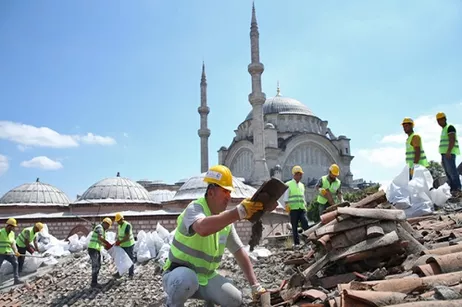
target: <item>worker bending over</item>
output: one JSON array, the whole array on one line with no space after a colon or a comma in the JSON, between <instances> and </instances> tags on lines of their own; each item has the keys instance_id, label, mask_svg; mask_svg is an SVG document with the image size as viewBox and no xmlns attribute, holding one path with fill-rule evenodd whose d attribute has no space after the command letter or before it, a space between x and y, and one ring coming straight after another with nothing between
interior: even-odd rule
<instances>
[{"instance_id":1,"label":"worker bending over","mask_svg":"<svg viewBox=\"0 0 462 307\"><path fill-rule=\"evenodd\" d=\"M6 223L5 227L0 230L0 269L4 260L10 262L13 268L14 284L21 284L23 283L19 278L17 257L19 254L15 242L15 237L14 228L17 227L17 221L13 218L9 218Z\"/></svg>"},{"instance_id":2,"label":"worker bending over","mask_svg":"<svg viewBox=\"0 0 462 307\"><path fill-rule=\"evenodd\" d=\"M420 135L416 134L413 129L414 127L414 121L410 118L404 118L402 122L403 130L408 136L406 143L406 162L409 167L409 179L411 180L413 176L414 172L414 166L418 164L425 167L429 166L423 146L422 141Z\"/></svg>"},{"instance_id":3,"label":"worker bending over","mask_svg":"<svg viewBox=\"0 0 462 307\"><path fill-rule=\"evenodd\" d=\"M103 219L102 223L98 224L94 227L93 231L88 247L88 252L91 260L92 266L92 272L91 287L95 288L100 286L97 281L99 272L101 267L101 251L104 245L106 250L111 248L112 246L106 239L106 230L110 228L112 224L112 220L108 217Z\"/></svg>"},{"instance_id":4,"label":"worker bending over","mask_svg":"<svg viewBox=\"0 0 462 307\"><path fill-rule=\"evenodd\" d=\"M133 229L131 224L126 221L121 213L116 213L115 218L116 223L117 221L118 227L117 236L117 240L115 243L116 246L119 246L124 249L124 250L132 261L134 263L134 250L135 240L133 234ZM129 277L133 279L134 273L134 264L129 268ZM120 277L118 272L113 276Z\"/></svg>"},{"instance_id":5,"label":"worker bending over","mask_svg":"<svg viewBox=\"0 0 462 307\"><path fill-rule=\"evenodd\" d=\"M190 203L177 219L177 226L170 250L168 258L164 266L163 281L164 290L167 294L166 305L170 307L184 306L185 302L190 298L206 300L206 306L220 305L230 307L242 305L242 293L226 278L218 274L216 270L219 266L226 247L232 253L250 284L255 299L265 291L258 282L248 255L234 228L233 223L243 219L249 219L258 211L263 210L263 204L259 202L253 202L248 199L244 200L235 209L225 210L231 198L231 193L234 189L232 173L225 165L217 165L210 168L206 174L204 180L208 185L204 196ZM274 210L278 204L275 203L268 211Z\"/></svg>"},{"instance_id":6,"label":"worker bending over","mask_svg":"<svg viewBox=\"0 0 462 307\"><path fill-rule=\"evenodd\" d=\"M305 185L301 181L303 174L303 169L297 165L292 168L293 179L285 183L288 187L284 195L284 199L285 203L286 211L289 212L291 226L292 228L293 242L294 248L298 247L300 243L298 231L299 222L304 230L307 230L309 228L306 208L305 193Z\"/></svg>"},{"instance_id":7,"label":"worker bending over","mask_svg":"<svg viewBox=\"0 0 462 307\"><path fill-rule=\"evenodd\" d=\"M43 223L38 222L33 226L27 227L23 229L16 239L16 243L18 250L19 254L25 255L28 251L31 255L36 251L38 251L37 238L38 233L43 229ZM18 259L19 268L18 269L19 273L21 273L24 265L25 257L23 256L19 256ZM33 244L33 247L30 245Z\"/></svg>"},{"instance_id":8,"label":"worker bending over","mask_svg":"<svg viewBox=\"0 0 462 307\"><path fill-rule=\"evenodd\" d=\"M344 201L343 196L341 190L341 181L337 178L340 174L340 170L338 164L333 164L329 167L329 171L328 175L322 176L314 188L318 191L318 195L315 202L310 206L309 211L309 215L312 220L316 222L320 222L320 217L327 208L336 204Z\"/></svg>"}]
</instances>

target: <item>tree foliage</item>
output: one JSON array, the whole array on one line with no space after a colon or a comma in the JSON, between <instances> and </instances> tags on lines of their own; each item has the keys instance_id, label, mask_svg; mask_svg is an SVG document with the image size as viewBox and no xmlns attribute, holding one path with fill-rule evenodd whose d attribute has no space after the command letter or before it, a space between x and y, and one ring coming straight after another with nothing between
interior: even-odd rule
<instances>
[{"instance_id":1,"label":"tree foliage","mask_svg":"<svg viewBox=\"0 0 462 307\"><path fill-rule=\"evenodd\" d=\"M376 184L363 189L360 189L352 192L344 193L344 200L350 202L357 202L362 199L368 196L369 195L376 193L379 189L379 184Z\"/></svg>"},{"instance_id":2,"label":"tree foliage","mask_svg":"<svg viewBox=\"0 0 462 307\"><path fill-rule=\"evenodd\" d=\"M429 165L427 168L430 172L433 178L438 178L444 175L444 170L441 164L438 162L431 160L433 161L429 161Z\"/></svg>"}]
</instances>

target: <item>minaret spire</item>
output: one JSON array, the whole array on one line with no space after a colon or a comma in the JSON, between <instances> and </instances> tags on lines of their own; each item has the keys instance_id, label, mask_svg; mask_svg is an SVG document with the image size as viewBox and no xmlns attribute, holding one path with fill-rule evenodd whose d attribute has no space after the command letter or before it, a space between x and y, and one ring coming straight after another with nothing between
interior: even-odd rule
<instances>
[{"instance_id":1,"label":"minaret spire","mask_svg":"<svg viewBox=\"0 0 462 307\"><path fill-rule=\"evenodd\" d=\"M200 105L198 109L198 113L200 114L200 129L197 131L200 138L201 169L202 173L208 171L208 139L211 133L207 126L207 118L210 111L209 107L207 105L207 85L205 69L205 64L203 61L202 66L202 72L200 86L200 101L201 99Z\"/></svg>"},{"instance_id":2,"label":"minaret spire","mask_svg":"<svg viewBox=\"0 0 462 307\"><path fill-rule=\"evenodd\" d=\"M253 134L254 156L254 167L250 181L252 185L260 185L271 177L270 176L266 161L264 131L264 126L263 105L266 99L266 95L262 91L262 87L261 76L264 70L264 65L260 62L259 47L259 35L255 7L254 2L252 5L252 14L250 31L251 49L251 62L248 66L248 71L251 76L252 84L252 91L249 95L249 101L252 106L252 122Z\"/></svg>"}]
</instances>

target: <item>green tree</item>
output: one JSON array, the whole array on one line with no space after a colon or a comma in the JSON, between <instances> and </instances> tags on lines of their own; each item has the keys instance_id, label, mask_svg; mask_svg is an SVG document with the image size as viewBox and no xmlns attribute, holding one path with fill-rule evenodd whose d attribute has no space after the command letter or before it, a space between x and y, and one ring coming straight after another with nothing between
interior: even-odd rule
<instances>
[{"instance_id":1,"label":"green tree","mask_svg":"<svg viewBox=\"0 0 462 307\"><path fill-rule=\"evenodd\" d=\"M429 166L427 168L430 172L433 178L438 178L444 175L444 170L441 164L438 162L432 160L432 161L429 162Z\"/></svg>"}]
</instances>

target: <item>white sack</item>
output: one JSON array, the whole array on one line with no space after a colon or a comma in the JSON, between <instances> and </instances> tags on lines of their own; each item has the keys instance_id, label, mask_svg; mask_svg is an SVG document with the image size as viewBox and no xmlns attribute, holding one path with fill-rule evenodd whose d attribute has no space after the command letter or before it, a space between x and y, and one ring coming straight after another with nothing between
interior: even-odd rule
<instances>
[{"instance_id":1,"label":"white sack","mask_svg":"<svg viewBox=\"0 0 462 307\"><path fill-rule=\"evenodd\" d=\"M170 249L170 244L166 243L165 243L159 251L157 257L159 263L162 267L164 265L168 257L168 256Z\"/></svg>"},{"instance_id":2,"label":"white sack","mask_svg":"<svg viewBox=\"0 0 462 307\"><path fill-rule=\"evenodd\" d=\"M44 258L32 257L26 257L24 263L22 272L25 273L31 273L36 272L39 267L41 266L44 261ZM39 256L39 253L35 253L32 255Z\"/></svg>"},{"instance_id":3,"label":"white sack","mask_svg":"<svg viewBox=\"0 0 462 307\"><path fill-rule=\"evenodd\" d=\"M156 227L156 229L157 233L161 239L165 242L168 242L169 237L169 233L168 230L159 223L158 223Z\"/></svg>"},{"instance_id":4,"label":"white sack","mask_svg":"<svg viewBox=\"0 0 462 307\"><path fill-rule=\"evenodd\" d=\"M438 189L432 189L430 192L431 198L433 202L435 205L440 207L445 204L451 196L449 184L445 183L444 184L438 187Z\"/></svg>"},{"instance_id":5,"label":"white sack","mask_svg":"<svg viewBox=\"0 0 462 307\"><path fill-rule=\"evenodd\" d=\"M69 244L69 251L73 253L76 252L82 251L83 249L83 245L80 240L77 234L74 234L68 238Z\"/></svg>"},{"instance_id":6,"label":"white sack","mask_svg":"<svg viewBox=\"0 0 462 307\"><path fill-rule=\"evenodd\" d=\"M404 210L407 217L413 217L431 214L434 209L430 191L433 184L433 179L429 171L424 167L417 164L414 168L414 172L412 180L409 181L409 167L406 165L398 176L392 181L387 190L386 193L387 200L391 203L398 209Z\"/></svg>"},{"instance_id":7,"label":"white sack","mask_svg":"<svg viewBox=\"0 0 462 307\"><path fill-rule=\"evenodd\" d=\"M115 264L117 268L119 274L122 275L128 272L129 268L134 264L127 254L121 247L117 246L113 246L112 248L108 250L108 252L114 261Z\"/></svg>"},{"instance_id":8,"label":"white sack","mask_svg":"<svg viewBox=\"0 0 462 307\"><path fill-rule=\"evenodd\" d=\"M136 244L135 242L135 247L137 255L137 261L140 263L147 261L151 259L151 253L148 247L147 240L147 235L145 231L141 230L138 234Z\"/></svg>"}]
</instances>

